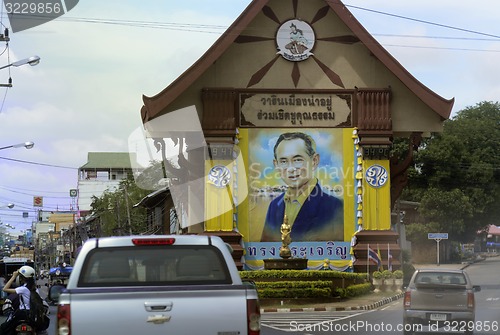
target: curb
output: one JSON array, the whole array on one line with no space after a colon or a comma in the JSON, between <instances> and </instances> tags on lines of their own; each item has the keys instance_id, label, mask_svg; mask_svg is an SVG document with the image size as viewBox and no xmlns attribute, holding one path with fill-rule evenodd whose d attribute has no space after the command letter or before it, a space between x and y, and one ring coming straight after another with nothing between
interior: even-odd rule
<instances>
[{"instance_id":1,"label":"curb","mask_svg":"<svg viewBox=\"0 0 500 335\"><path fill-rule=\"evenodd\" d=\"M328 311L343 311L366 310L370 310L375 309L404 297L404 292L402 292L390 297L385 298L373 303L365 305L348 307L315 307L293 308L260 308L261 315L262 313L291 312L305 312ZM474 262L470 262L462 263L460 267L461 269L465 269L472 264L478 262L485 260L483 259Z\"/></svg>"},{"instance_id":2,"label":"curb","mask_svg":"<svg viewBox=\"0 0 500 335\"><path fill-rule=\"evenodd\" d=\"M388 297L373 303L365 305L348 307L316 307L294 308L264 308L260 310L261 314L263 313L284 312L302 312L331 311L340 311L363 310L370 310L378 308L389 303L397 300L403 297L405 293L399 293L391 297Z\"/></svg>"}]
</instances>

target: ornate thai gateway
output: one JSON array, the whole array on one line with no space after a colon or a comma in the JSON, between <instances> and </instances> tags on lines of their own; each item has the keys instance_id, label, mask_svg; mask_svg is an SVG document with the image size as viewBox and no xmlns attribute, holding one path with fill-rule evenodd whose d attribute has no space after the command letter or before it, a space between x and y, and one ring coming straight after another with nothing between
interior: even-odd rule
<instances>
[{"instance_id":1,"label":"ornate thai gateway","mask_svg":"<svg viewBox=\"0 0 500 335\"><path fill-rule=\"evenodd\" d=\"M444 99L420 83L372 37L339 0L254 0L207 52L178 78L155 96L144 97L141 113L148 144L159 154L147 157L146 163L153 159L163 160L168 181L167 215L163 233L186 233L219 235L233 245L235 260L242 269L263 269L265 259L279 258L282 245L280 229L285 214L289 222L291 242L288 246L291 258L306 258L308 269L320 269L326 264L333 270L367 271L367 245L378 246L384 264L391 258L394 270L399 268L400 238L399 220L393 219L394 205L406 183L406 171L422 137L442 130L443 121L449 117L454 100ZM390 150L395 137L408 140L408 156L401 160L390 157Z\"/></svg>"}]
</instances>

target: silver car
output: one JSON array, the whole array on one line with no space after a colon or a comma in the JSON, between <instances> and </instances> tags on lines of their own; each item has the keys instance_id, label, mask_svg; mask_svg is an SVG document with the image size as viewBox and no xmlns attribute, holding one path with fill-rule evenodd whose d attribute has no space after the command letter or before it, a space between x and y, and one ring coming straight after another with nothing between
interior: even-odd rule
<instances>
[{"instance_id":1,"label":"silver car","mask_svg":"<svg viewBox=\"0 0 500 335\"><path fill-rule=\"evenodd\" d=\"M475 298L474 293L481 290L479 286L473 286L467 272L463 270L441 269L420 269L414 273L405 292L404 299L404 313L403 317L404 331L405 335L412 334L417 331L423 330L423 326L429 327L434 330L442 327L447 330L464 332L466 334L473 334L475 318Z\"/></svg>"}]
</instances>

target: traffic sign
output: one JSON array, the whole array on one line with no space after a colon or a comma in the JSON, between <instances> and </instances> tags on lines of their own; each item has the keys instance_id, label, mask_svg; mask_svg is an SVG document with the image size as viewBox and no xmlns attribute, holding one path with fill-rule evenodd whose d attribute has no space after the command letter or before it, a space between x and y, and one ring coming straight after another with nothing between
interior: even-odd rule
<instances>
[{"instance_id":1,"label":"traffic sign","mask_svg":"<svg viewBox=\"0 0 500 335\"><path fill-rule=\"evenodd\" d=\"M448 233L428 233L428 239L448 239Z\"/></svg>"},{"instance_id":2,"label":"traffic sign","mask_svg":"<svg viewBox=\"0 0 500 335\"><path fill-rule=\"evenodd\" d=\"M448 233L428 233L428 239L434 239L437 243L437 265L440 265L439 257L440 255L440 251L439 244L440 246L440 241L444 239L448 239Z\"/></svg>"}]
</instances>

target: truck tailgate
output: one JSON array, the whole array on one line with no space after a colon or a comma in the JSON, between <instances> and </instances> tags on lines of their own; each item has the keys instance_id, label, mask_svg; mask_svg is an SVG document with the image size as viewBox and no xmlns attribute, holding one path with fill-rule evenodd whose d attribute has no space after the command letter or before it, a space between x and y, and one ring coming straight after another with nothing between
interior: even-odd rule
<instances>
[{"instance_id":1,"label":"truck tailgate","mask_svg":"<svg viewBox=\"0 0 500 335\"><path fill-rule=\"evenodd\" d=\"M418 310L452 311L456 310L458 311L467 309L467 304L468 300L467 295L467 291L465 287L441 287L432 285L424 288L422 287L412 291L411 300L411 309Z\"/></svg>"},{"instance_id":2,"label":"truck tailgate","mask_svg":"<svg viewBox=\"0 0 500 335\"><path fill-rule=\"evenodd\" d=\"M240 285L229 290L227 285L222 289L207 286L190 289L185 287L151 288L117 288L77 289L71 290L70 306L72 334L133 334L144 335L173 334L177 335L210 334L222 334L226 335L247 334L246 318L241 317L246 314L246 292L244 287ZM102 314L105 310L105 319Z\"/></svg>"}]
</instances>

